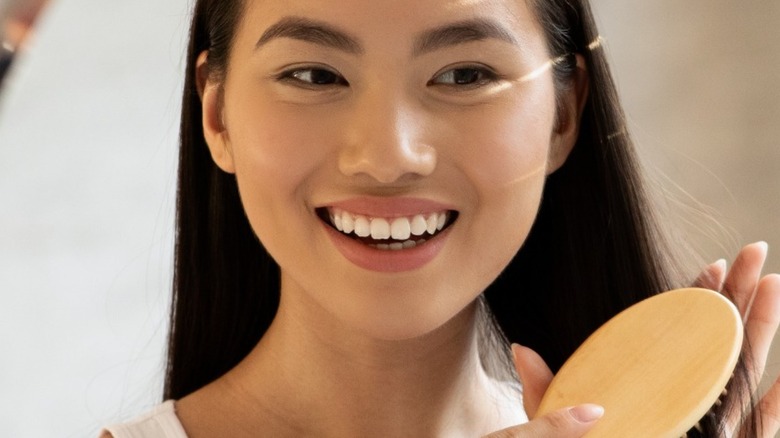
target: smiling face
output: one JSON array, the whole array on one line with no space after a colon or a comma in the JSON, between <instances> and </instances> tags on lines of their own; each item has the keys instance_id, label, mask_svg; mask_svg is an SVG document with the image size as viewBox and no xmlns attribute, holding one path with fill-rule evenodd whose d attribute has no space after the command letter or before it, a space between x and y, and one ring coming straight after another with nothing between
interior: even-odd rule
<instances>
[{"instance_id":1,"label":"smiling face","mask_svg":"<svg viewBox=\"0 0 780 438\"><path fill-rule=\"evenodd\" d=\"M556 124L556 99L545 40L529 6L522 0L487 1L407 0L388 2L301 0L278 2L249 0L235 37L224 82L205 81L202 90L205 136L216 163L225 171L235 173L246 214L256 234L282 271L282 305L293 302L307 318L328 318L373 337L389 339L416 337L441 326L469 305L494 280L524 242L537 212L546 175L562 164L576 138L578 117L564 114ZM584 86L580 84L563 96L563 111L578 111ZM199 69L203 78L208 64L203 53Z\"/></svg>"}]
</instances>

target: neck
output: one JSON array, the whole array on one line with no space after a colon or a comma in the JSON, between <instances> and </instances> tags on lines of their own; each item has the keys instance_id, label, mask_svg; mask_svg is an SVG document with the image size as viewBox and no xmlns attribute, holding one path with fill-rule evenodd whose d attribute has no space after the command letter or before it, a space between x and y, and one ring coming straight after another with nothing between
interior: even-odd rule
<instances>
[{"instance_id":1,"label":"neck","mask_svg":"<svg viewBox=\"0 0 780 438\"><path fill-rule=\"evenodd\" d=\"M521 422L523 415L520 403L485 374L480 362L478 346L478 305L474 302L438 329L417 338L400 341L374 339L355 332L334 321L301 311L307 307L291 303L289 296L283 293L278 313L272 325L261 341L245 360L216 384L229 399L224 404L237 409L234 424L246 424L245 433L260 430L274 430L273 436L412 436L429 437L479 436Z\"/></svg>"}]
</instances>

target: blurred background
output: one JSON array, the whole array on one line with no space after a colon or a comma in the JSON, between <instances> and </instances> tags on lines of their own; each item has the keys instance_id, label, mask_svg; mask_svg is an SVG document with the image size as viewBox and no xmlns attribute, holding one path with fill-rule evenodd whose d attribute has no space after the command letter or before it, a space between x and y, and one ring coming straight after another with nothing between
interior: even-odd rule
<instances>
[{"instance_id":1,"label":"blurred background","mask_svg":"<svg viewBox=\"0 0 780 438\"><path fill-rule=\"evenodd\" d=\"M14 58L0 90L0 437L94 437L100 425L137 415L157 402L162 384L163 355L171 266L178 113L190 0L51 0L35 20L34 32L19 43L6 33L0 60ZM652 177L667 198L668 218L682 228L681 237L708 261L723 257L730 261L743 244L762 239L770 243L769 271L780 272L780 42L780 2L708 0L672 1L592 0L636 142ZM0 17L6 23L17 0L0 0ZM769 364L773 373L780 369L780 357L775 353Z\"/></svg>"},{"instance_id":2,"label":"blurred background","mask_svg":"<svg viewBox=\"0 0 780 438\"><path fill-rule=\"evenodd\" d=\"M24 49L17 52L0 91L0 437L96 437L99 426L140 413L159 398L170 278L179 103L183 69L183 56L190 5L189 0L50 0L24 44Z\"/></svg>"}]
</instances>

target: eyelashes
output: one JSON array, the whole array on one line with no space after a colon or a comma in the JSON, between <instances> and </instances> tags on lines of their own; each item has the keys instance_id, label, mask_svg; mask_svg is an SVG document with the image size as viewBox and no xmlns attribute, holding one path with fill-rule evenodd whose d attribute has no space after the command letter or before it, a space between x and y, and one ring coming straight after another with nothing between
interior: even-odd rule
<instances>
[{"instance_id":1,"label":"eyelashes","mask_svg":"<svg viewBox=\"0 0 780 438\"><path fill-rule=\"evenodd\" d=\"M317 67L306 67L302 68L298 68L286 71L281 74L278 79L282 81L296 83L307 88L314 88L330 86L349 86L348 82L342 76L335 72L328 69Z\"/></svg>"},{"instance_id":2,"label":"eyelashes","mask_svg":"<svg viewBox=\"0 0 780 438\"><path fill-rule=\"evenodd\" d=\"M501 80L500 76L487 66L467 64L447 68L437 73L425 85L430 86L440 86L459 91L473 90ZM277 81L289 83L302 88L316 90L350 86L349 82L341 75L335 71L325 67L317 66L303 66L286 70L277 76Z\"/></svg>"},{"instance_id":3,"label":"eyelashes","mask_svg":"<svg viewBox=\"0 0 780 438\"><path fill-rule=\"evenodd\" d=\"M437 74L428 83L428 85L442 85L450 87L467 88L471 89L481 87L497 81L501 78L493 70L484 66L474 65L464 65L451 68Z\"/></svg>"}]
</instances>

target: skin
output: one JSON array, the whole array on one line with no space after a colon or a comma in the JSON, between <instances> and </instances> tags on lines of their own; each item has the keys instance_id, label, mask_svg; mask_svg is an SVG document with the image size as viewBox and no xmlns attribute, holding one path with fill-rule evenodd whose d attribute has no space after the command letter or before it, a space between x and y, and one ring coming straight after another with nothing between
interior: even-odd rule
<instances>
[{"instance_id":1,"label":"skin","mask_svg":"<svg viewBox=\"0 0 780 438\"><path fill-rule=\"evenodd\" d=\"M524 409L532 416L550 376L543 362L528 349L516 349L517 369L527 389L525 407L508 385L490 379L479 365L475 299L510 260L526 237L537 212L545 177L563 163L576 139L588 82L582 66L557 108L551 73L543 68L549 57L541 31L526 2L417 0L387 2L296 0L281 2L251 1L237 32L226 78L220 83L208 72L208 53L200 55L198 70L206 139L215 162L225 171L236 175L244 207L255 232L282 269L281 307L270 329L249 356L221 379L177 402L177 412L189 436L311 436L433 436L462 437L582 436L599 416L598 407L586 405L556 412L525 424ZM439 255L421 268L390 274L362 269L344 259L328 238L314 208L358 196L385 198L411 196L448 204L459 214ZM428 30L476 16L498 22L514 42L494 38L453 44L416 56L415 37ZM288 16L305 17L338 29L354 38L364 50L357 54L290 37L272 39L257 47L257 41L268 28ZM765 325L748 322L758 339L770 339L777 321L780 284L776 276L763 280L758 295L772 306ZM748 258L725 278L738 286L735 301L749 302L753 277L732 273L760 270L763 260ZM466 86L447 84L451 69L476 67L496 71L497 78ZM325 86L304 82L313 66L337 74L337 83ZM768 342L756 342L757 353L765 352Z\"/></svg>"}]
</instances>

